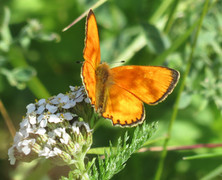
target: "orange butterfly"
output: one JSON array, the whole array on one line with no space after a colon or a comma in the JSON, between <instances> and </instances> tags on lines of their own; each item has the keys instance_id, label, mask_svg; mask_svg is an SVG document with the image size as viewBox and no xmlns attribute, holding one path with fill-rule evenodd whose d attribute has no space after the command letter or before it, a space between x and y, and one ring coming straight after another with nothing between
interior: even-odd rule
<instances>
[{"instance_id":1,"label":"orange butterfly","mask_svg":"<svg viewBox=\"0 0 222 180\"><path fill-rule=\"evenodd\" d=\"M84 86L92 105L94 105L95 111L105 118L112 119L113 125L132 126L142 122L145 117L145 112L143 102L153 105L162 101L171 93L178 81L179 77L179 72L170 68L155 66L123 66L112 68L105 62L101 63L100 60L100 48L97 24L95 16L91 9L88 14L86 25L86 35L84 52L84 58L85 60L83 64L81 73Z\"/></svg>"}]
</instances>

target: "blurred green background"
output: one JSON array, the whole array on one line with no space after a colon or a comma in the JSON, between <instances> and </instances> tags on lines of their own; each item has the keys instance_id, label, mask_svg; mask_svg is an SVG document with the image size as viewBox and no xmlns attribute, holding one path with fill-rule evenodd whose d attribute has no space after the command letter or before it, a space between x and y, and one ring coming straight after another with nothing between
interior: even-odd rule
<instances>
[{"instance_id":1,"label":"blurred green background","mask_svg":"<svg viewBox=\"0 0 222 180\"><path fill-rule=\"evenodd\" d=\"M98 1L78 0L0 0L0 97L16 128L18 131L20 121L25 114L27 105L37 99L69 91L69 85L81 85L80 70L82 65L75 62L83 60L82 54L84 46L85 30L85 18L65 32L61 30ZM158 0L154 1L142 0L135 1L131 0L125 1L109 0L94 10L97 20L99 30L102 60L108 62L112 66L117 66L120 61L124 60L127 64L150 65L162 65L179 70L182 78L190 55L198 21L203 10L204 1ZM185 82L185 86L180 100L178 114L172 129L172 136L168 145L180 146L200 144L221 143L222 139L222 115L222 1L210 0L208 10L201 27L190 70ZM200 149L170 151L165 161L162 177L164 179L198 179L210 177L217 179L222 179L222 157L215 155L222 152L222 148L202 148ZM160 159L160 152L147 152L133 155L127 164L126 168L112 179L153 179ZM155 140L165 137L177 95L181 83L179 83L172 94L162 103L156 106L146 106L146 122L159 121L159 127L153 138ZM13 142L12 138L1 114L0 117L0 168L1 179L16 179L16 174L23 173L14 166L9 166L7 151ZM115 143L116 139L127 130L119 127L112 127L108 120L104 120L103 124L95 131L93 147L109 146L109 140ZM213 157L188 160L181 160L186 156L205 154L210 153ZM48 174L53 180L62 174L66 175L67 171L61 168L58 172L51 170ZM163 145L163 140L160 140L150 146L159 146ZM42 176L47 180L46 174Z\"/></svg>"}]
</instances>

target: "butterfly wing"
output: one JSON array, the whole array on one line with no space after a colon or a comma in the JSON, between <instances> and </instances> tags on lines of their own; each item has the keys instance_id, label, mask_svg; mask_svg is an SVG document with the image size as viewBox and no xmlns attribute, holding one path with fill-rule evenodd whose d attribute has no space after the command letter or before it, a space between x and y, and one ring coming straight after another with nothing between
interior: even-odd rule
<instances>
[{"instance_id":1,"label":"butterfly wing","mask_svg":"<svg viewBox=\"0 0 222 180\"><path fill-rule=\"evenodd\" d=\"M162 101L171 93L178 81L179 77L179 72L175 70L169 68L157 66L119 66L121 67L112 68L111 71L114 83L123 89L124 89L131 93L136 97L148 104L157 104L157 103Z\"/></svg>"},{"instance_id":2,"label":"butterfly wing","mask_svg":"<svg viewBox=\"0 0 222 180\"><path fill-rule=\"evenodd\" d=\"M90 63L86 62L85 61L82 67L81 74L81 75L84 86L88 96L90 100L92 105L96 104L95 103L95 91L96 83L95 74L95 70Z\"/></svg>"},{"instance_id":3,"label":"butterfly wing","mask_svg":"<svg viewBox=\"0 0 222 180\"><path fill-rule=\"evenodd\" d=\"M83 83L87 92L88 96L90 99L92 104L95 104L95 91L96 85L95 70L100 63L100 51L99 38L97 25L95 16L92 10L90 10L87 17L86 28L86 34L85 43L85 47L83 52L85 61L82 67L82 72L81 72Z\"/></svg>"},{"instance_id":4,"label":"butterfly wing","mask_svg":"<svg viewBox=\"0 0 222 180\"><path fill-rule=\"evenodd\" d=\"M86 30L85 47L83 53L83 54L85 61L86 61L92 65L94 69L100 64L100 48L98 31L96 19L94 14L92 10L90 10L87 17L86 26Z\"/></svg>"},{"instance_id":5,"label":"butterfly wing","mask_svg":"<svg viewBox=\"0 0 222 180\"><path fill-rule=\"evenodd\" d=\"M140 100L134 95L115 84L113 84L109 89L108 96L107 98L105 112L101 115L105 118L111 119L114 125L128 126L132 126L137 124L143 122L143 121L145 117L144 109L142 101Z\"/></svg>"}]
</instances>

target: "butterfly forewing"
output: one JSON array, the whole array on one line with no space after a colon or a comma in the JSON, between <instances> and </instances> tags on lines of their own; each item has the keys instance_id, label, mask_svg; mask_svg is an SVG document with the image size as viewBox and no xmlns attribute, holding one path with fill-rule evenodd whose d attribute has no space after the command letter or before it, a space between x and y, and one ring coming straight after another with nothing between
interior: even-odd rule
<instances>
[{"instance_id":1,"label":"butterfly forewing","mask_svg":"<svg viewBox=\"0 0 222 180\"><path fill-rule=\"evenodd\" d=\"M97 25L95 16L92 10L90 10L88 15L87 17L86 26L86 30L85 47L83 52L85 61L82 67L82 72L81 72L84 85L87 92L88 96L90 99L92 104L94 105L95 103L96 80L95 75L95 71L98 66L100 63L100 51L99 38Z\"/></svg>"},{"instance_id":2,"label":"butterfly forewing","mask_svg":"<svg viewBox=\"0 0 222 180\"><path fill-rule=\"evenodd\" d=\"M91 63L94 68L95 69L100 63L100 49L99 38L97 25L95 16L92 10L90 10L88 16L87 15L86 30L85 47L83 53L84 59L90 63Z\"/></svg>"},{"instance_id":3,"label":"butterfly forewing","mask_svg":"<svg viewBox=\"0 0 222 180\"><path fill-rule=\"evenodd\" d=\"M112 68L111 71L111 75L112 73L114 83L133 94L138 98L144 102L148 104L155 104L162 101L163 100L171 93L177 82L179 78L179 73L175 70L169 68L154 66L119 66L121 67Z\"/></svg>"},{"instance_id":4,"label":"butterfly forewing","mask_svg":"<svg viewBox=\"0 0 222 180\"><path fill-rule=\"evenodd\" d=\"M92 66L91 64L86 61L85 61L82 67L82 73L81 71L83 83L85 87L85 89L91 101L91 104L94 105L95 103L95 86L96 82L95 75L95 70Z\"/></svg>"}]
</instances>

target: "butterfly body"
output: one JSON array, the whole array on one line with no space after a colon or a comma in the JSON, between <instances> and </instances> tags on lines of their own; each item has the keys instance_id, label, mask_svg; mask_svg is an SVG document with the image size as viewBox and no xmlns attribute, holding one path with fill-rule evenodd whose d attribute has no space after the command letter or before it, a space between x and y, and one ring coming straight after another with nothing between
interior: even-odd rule
<instances>
[{"instance_id":1,"label":"butterfly body","mask_svg":"<svg viewBox=\"0 0 222 180\"><path fill-rule=\"evenodd\" d=\"M89 98L96 111L104 118L111 119L114 125L128 126L132 126L142 122L145 117L145 112L143 102L153 105L163 101L173 90L179 79L179 72L170 68L158 66L121 66L113 68L110 68L108 64L100 62L100 49L98 32L96 20L91 9L87 17L86 30L86 36L84 52L83 52L85 61L84 61L81 74L84 85Z\"/></svg>"},{"instance_id":2,"label":"butterfly body","mask_svg":"<svg viewBox=\"0 0 222 180\"><path fill-rule=\"evenodd\" d=\"M109 91L109 87L113 84L112 79L112 77L110 73L110 69L107 63L103 63L99 65L98 66L95 70L95 77L96 81L95 88L95 99L96 97L95 106L95 110L100 114L101 114L105 111L106 107L106 104Z\"/></svg>"}]
</instances>

